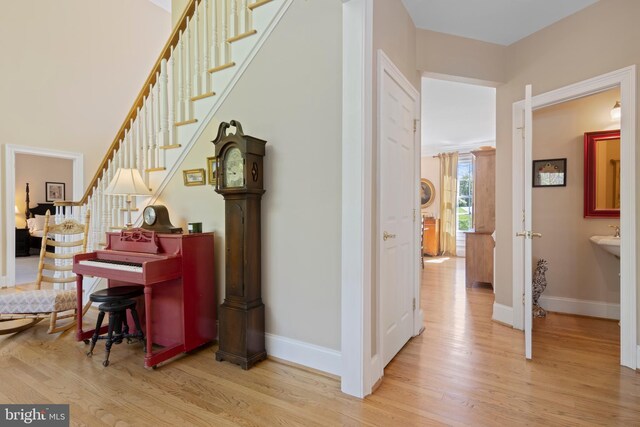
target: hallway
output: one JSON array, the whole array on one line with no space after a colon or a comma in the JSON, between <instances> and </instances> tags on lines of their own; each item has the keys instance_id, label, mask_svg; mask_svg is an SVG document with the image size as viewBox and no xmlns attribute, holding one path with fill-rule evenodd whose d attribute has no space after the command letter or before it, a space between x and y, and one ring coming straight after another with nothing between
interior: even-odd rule
<instances>
[{"instance_id":1,"label":"hallway","mask_svg":"<svg viewBox=\"0 0 640 427\"><path fill-rule=\"evenodd\" d=\"M604 320L579 318L550 313L547 318L534 321L534 360L527 362L523 356L523 333L490 320L494 295L490 288L464 288L464 258L440 259L426 258L422 276L421 303L425 313L425 330L422 335L411 340L385 370L385 377L379 389L368 400L394 407L397 415L407 419L415 417L414 426L431 421L449 424L498 425L640 425L640 374L619 366L619 336L617 323Z\"/></svg>"}]
</instances>

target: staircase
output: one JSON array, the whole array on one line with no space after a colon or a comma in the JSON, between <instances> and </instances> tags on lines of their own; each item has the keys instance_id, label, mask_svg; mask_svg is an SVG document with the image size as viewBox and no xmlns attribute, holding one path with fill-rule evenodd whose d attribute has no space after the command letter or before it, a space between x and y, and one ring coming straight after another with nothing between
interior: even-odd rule
<instances>
[{"instance_id":1,"label":"staircase","mask_svg":"<svg viewBox=\"0 0 640 427\"><path fill-rule=\"evenodd\" d=\"M191 0L170 37L80 202L56 202L58 218L64 217L83 218L87 210L92 211L88 251L95 250L104 242L105 232L124 228L126 209L125 196L106 195L104 191L119 168L137 168L152 192L152 197L134 197L132 203L133 223L140 222L142 209L156 200L171 178L179 169L184 158L203 131L293 0Z\"/></svg>"}]
</instances>

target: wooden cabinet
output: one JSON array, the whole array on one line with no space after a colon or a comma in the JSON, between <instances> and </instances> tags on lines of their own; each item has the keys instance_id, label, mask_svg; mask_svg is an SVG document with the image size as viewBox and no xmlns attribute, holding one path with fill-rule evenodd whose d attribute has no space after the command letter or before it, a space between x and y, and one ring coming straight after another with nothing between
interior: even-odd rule
<instances>
[{"instance_id":1,"label":"wooden cabinet","mask_svg":"<svg viewBox=\"0 0 640 427\"><path fill-rule=\"evenodd\" d=\"M490 235L495 229L495 148L479 150L472 151L474 158L474 193L473 197L474 213L474 231L479 232L488 232Z\"/></svg>"},{"instance_id":2,"label":"wooden cabinet","mask_svg":"<svg viewBox=\"0 0 640 427\"><path fill-rule=\"evenodd\" d=\"M423 245L422 245L424 254L431 256L437 256L439 252L439 219L426 217L423 220Z\"/></svg>"},{"instance_id":3,"label":"wooden cabinet","mask_svg":"<svg viewBox=\"0 0 640 427\"><path fill-rule=\"evenodd\" d=\"M495 229L495 148L472 151L474 158L474 193L473 197L474 213L474 230L466 233L465 242L466 260L465 265L466 285L470 286L476 282L493 284L494 249L495 243L491 235Z\"/></svg>"},{"instance_id":4,"label":"wooden cabinet","mask_svg":"<svg viewBox=\"0 0 640 427\"><path fill-rule=\"evenodd\" d=\"M466 282L467 288L476 282L493 284L494 246L494 241L490 233L472 232L467 232L465 240L466 250L465 270Z\"/></svg>"},{"instance_id":5,"label":"wooden cabinet","mask_svg":"<svg viewBox=\"0 0 640 427\"><path fill-rule=\"evenodd\" d=\"M15 230L15 257L26 256L30 256L30 238L29 229L17 228Z\"/></svg>"}]
</instances>

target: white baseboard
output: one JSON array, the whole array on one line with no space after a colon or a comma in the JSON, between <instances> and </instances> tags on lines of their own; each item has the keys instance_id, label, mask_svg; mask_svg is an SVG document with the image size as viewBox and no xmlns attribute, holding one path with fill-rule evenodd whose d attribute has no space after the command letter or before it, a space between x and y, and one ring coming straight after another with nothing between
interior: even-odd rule
<instances>
[{"instance_id":1,"label":"white baseboard","mask_svg":"<svg viewBox=\"0 0 640 427\"><path fill-rule=\"evenodd\" d=\"M6 276L0 276L0 288L2 288L6 286Z\"/></svg>"},{"instance_id":2,"label":"white baseboard","mask_svg":"<svg viewBox=\"0 0 640 427\"><path fill-rule=\"evenodd\" d=\"M493 313L492 320L508 325L513 326L513 308L511 307L500 304L494 302L493 307Z\"/></svg>"},{"instance_id":3,"label":"white baseboard","mask_svg":"<svg viewBox=\"0 0 640 427\"><path fill-rule=\"evenodd\" d=\"M640 345L638 345L637 348L637 357L636 368L637 370L640 369Z\"/></svg>"},{"instance_id":4,"label":"white baseboard","mask_svg":"<svg viewBox=\"0 0 640 427\"><path fill-rule=\"evenodd\" d=\"M540 305L546 310L557 312L588 316L602 318L620 320L620 306L619 304L569 298L548 296L540 296Z\"/></svg>"},{"instance_id":5,"label":"white baseboard","mask_svg":"<svg viewBox=\"0 0 640 427\"><path fill-rule=\"evenodd\" d=\"M341 353L338 351L296 340L267 333L265 335L265 343L268 355L291 362L335 375L341 376Z\"/></svg>"}]
</instances>

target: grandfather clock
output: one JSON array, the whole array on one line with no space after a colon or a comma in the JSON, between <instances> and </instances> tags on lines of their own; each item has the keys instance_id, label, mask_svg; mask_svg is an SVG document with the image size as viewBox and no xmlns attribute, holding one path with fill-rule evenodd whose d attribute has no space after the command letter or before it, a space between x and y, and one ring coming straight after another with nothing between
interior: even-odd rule
<instances>
[{"instance_id":1,"label":"grandfather clock","mask_svg":"<svg viewBox=\"0 0 640 427\"><path fill-rule=\"evenodd\" d=\"M226 248L225 285L225 299L219 310L219 349L216 353L216 360L221 361L225 360L239 365L246 370L256 363L266 358L265 341L265 308L261 298L261 199L264 192L263 183L263 158L265 154L265 141L243 134L242 125L233 119L230 123L221 123L214 143L218 176L216 192L223 195L225 202L225 244ZM226 133L231 126L236 128L235 134Z\"/></svg>"}]
</instances>

